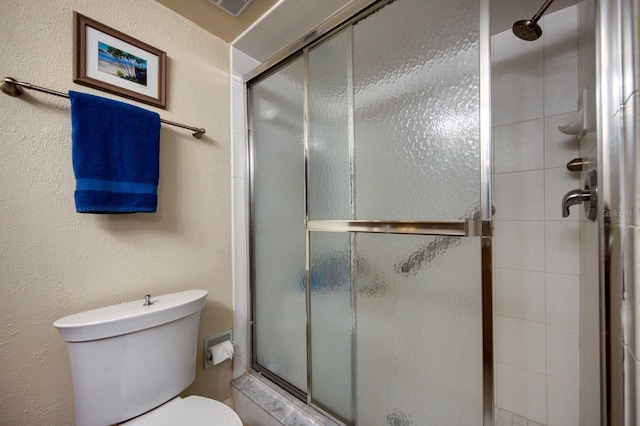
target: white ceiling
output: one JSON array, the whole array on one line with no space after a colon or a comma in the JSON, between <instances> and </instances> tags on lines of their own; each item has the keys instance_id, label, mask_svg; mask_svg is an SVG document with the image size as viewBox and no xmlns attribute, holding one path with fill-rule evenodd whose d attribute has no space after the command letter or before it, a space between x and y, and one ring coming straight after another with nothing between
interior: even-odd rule
<instances>
[{"instance_id":1,"label":"white ceiling","mask_svg":"<svg viewBox=\"0 0 640 426\"><path fill-rule=\"evenodd\" d=\"M235 47L260 62L264 61L283 48L300 39L327 18L342 9L359 1L357 0L281 0L232 42ZM495 34L510 28L515 21L523 19L531 19L543 4L545 0L490 0L491 33ZM577 0L555 0L545 13L550 13L577 3Z\"/></svg>"},{"instance_id":2,"label":"white ceiling","mask_svg":"<svg viewBox=\"0 0 640 426\"><path fill-rule=\"evenodd\" d=\"M176 13L193 22L207 31L227 42L231 42L255 22L267 13L279 0L261 0L251 2L242 12L238 17L232 16L211 2L217 0L155 0L160 4L172 10Z\"/></svg>"},{"instance_id":3,"label":"white ceiling","mask_svg":"<svg viewBox=\"0 0 640 426\"><path fill-rule=\"evenodd\" d=\"M251 27L232 42L235 47L262 63L282 48L301 38L324 20L355 0L281 0L266 14Z\"/></svg>"}]
</instances>

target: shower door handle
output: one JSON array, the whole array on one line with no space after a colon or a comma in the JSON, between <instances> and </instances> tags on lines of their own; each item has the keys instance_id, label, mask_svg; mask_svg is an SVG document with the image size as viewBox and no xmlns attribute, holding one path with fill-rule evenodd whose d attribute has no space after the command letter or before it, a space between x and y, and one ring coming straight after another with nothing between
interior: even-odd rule
<instances>
[{"instance_id":1,"label":"shower door handle","mask_svg":"<svg viewBox=\"0 0 640 426\"><path fill-rule=\"evenodd\" d=\"M586 174L584 189L578 189L570 191L564 195L562 202L562 217L565 218L570 215L569 207L573 205L584 204L585 214L589 220L594 221L597 215L597 176L595 171L591 171Z\"/></svg>"}]
</instances>

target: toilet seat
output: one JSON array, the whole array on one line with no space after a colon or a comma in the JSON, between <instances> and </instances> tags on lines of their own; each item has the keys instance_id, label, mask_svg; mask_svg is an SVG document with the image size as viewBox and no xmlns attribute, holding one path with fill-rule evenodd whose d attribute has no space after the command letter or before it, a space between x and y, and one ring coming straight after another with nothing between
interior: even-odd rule
<instances>
[{"instance_id":1,"label":"toilet seat","mask_svg":"<svg viewBox=\"0 0 640 426\"><path fill-rule=\"evenodd\" d=\"M198 396L190 396L183 399L179 397L175 398L161 406L145 414L121 424L128 426L173 426L177 425L202 426L242 426L242 423L238 415L228 406L218 401Z\"/></svg>"}]
</instances>

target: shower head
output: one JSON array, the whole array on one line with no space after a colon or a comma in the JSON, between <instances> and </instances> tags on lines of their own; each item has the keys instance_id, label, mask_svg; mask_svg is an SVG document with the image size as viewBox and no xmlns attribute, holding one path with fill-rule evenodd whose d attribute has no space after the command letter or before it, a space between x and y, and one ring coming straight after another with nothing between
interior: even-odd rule
<instances>
[{"instance_id":1,"label":"shower head","mask_svg":"<svg viewBox=\"0 0 640 426\"><path fill-rule=\"evenodd\" d=\"M534 21L530 20L520 20L513 24L512 30L515 35L519 38L526 41L533 41L539 38L542 34L542 30L540 26Z\"/></svg>"},{"instance_id":2,"label":"shower head","mask_svg":"<svg viewBox=\"0 0 640 426\"><path fill-rule=\"evenodd\" d=\"M512 30L515 35L519 38L526 41L533 41L539 38L542 34L542 30L537 22L542 16L553 0L547 0L540 9L534 16L531 20L520 20L513 24Z\"/></svg>"}]
</instances>

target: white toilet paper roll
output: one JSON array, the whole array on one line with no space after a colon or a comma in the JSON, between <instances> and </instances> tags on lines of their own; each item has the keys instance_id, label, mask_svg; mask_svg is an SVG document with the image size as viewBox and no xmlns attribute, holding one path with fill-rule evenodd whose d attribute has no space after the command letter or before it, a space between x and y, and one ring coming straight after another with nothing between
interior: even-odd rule
<instances>
[{"instance_id":1,"label":"white toilet paper roll","mask_svg":"<svg viewBox=\"0 0 640 426\"><path fill-rule=\"evenodd\" d=\"M234 354L234 347L231 341L228 340L221 343L215 345L208 348L207 351L210 355L213 365L217 365L224 361L228 359L232 359Z\"/></svg>"}]
</instances>

